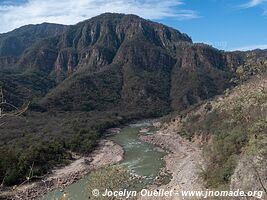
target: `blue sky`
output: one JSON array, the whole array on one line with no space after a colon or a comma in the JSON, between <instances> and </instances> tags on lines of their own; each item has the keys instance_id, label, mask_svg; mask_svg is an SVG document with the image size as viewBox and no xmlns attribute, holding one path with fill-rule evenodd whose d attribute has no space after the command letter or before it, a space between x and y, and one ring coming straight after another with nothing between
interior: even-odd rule
<instances>
[{"instance_id":1,"label":"blue sky","mask_svg":"<svg viewBox=\"0 0 267 200\"><path fill-rule=\"evenodd\" d=\"M258 48L267 48L267 0L178 0L85 0L13 0L0 0L0 16L1 20L0 33L6 32L26 24L35 24L45 22L49 22L67 24L73 24L105 12L110 12L129 13L136 14L142 17L163 23L167 25L175 28L191 36L194 42L202 42L210 44L215 47L226 50L234 50L238 49L243 50Z\"/></svg>"},{"instance_id":2,"label":"blue sky","mask_svg":"<svg viewBox=\"0 0 267 200\"><path fill-rule=\"evenodd\" d=\"M160 19L161 22L176 28L185 32L191 36L195 42L203 42L211 44L216 47L227 50L240 49L267 48L267 14L265 10L267 3L258 1L258 4L254 6L247 4L251 1L237 0L234 1L230 0L190 0L185 5L185 7L197 11L199 15L199 18L183 21L178 21L174 19Z\"/></svg>"}]
</instances>

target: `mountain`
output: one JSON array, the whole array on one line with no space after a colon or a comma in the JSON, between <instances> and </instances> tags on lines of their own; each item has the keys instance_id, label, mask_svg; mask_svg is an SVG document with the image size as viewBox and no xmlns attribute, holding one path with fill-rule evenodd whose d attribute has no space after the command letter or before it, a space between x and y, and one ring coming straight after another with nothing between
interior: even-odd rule
<instances>
[{"instance_id":1,"label":"mountain","mask_svg":"<svg viewBox=\"0 0 267 200\"><path fill-rule=\"evenodd\" d=\"M107 13L69 27L63 34L45 39L34 44L23 52L17 61L11 60L12 65L17 74L15 78L13 73L5 76L7 80L0 78L1 82L9 88L9 81L14 79L12 87L21 88L14 93L14 89L6 92L15 96L9 100L20 105L25 99L30 100L33 96L43 109L52 109L70 111L113 110L117 112L124 110L137 113L159 113L174 109L184 109L193 104L219 94L229 87L233 85L230 81L235 75L235 68L245 62L243 56L223 52L204 44L193 44L189 36L164 25L142 19L139 16ZM19 90L28 90L31 95L27 95ZM15 33L21 32L17 29ZM31 82L36 83L31 86ZM61 30L66 28L62 26Z\"/></svg>"},{"instance_id":2,"label":"mountain","mask_svg":"<svg viewBox=\"0 0 267 200\"><path fill-rule=\"evenodd\" d=\"M248 52L225 52L204 44L194 44L189 36L167 26L140 18L134 15L114 14L106 13L72 26L67 26L52 24L28 25L0 36L2 42L14 37L23 42L15 45L20 52L14 52L7 57L0 57L0 83L3 87L8 101L16 105L21 105L30 100L35 110L82 111L109 111L123 115L130 113L130 115L142 116L154 114L158 115L173 110L183 110L196 103L222 93L225 89L235 86L238 82L266 69L266 51L260 50ZM2 51L6 54L14 45L7 42Z\"/></svg>"},{"instance_id":3,"label":"mountain","mask_svg":"<svg viewBox=\"0 0 267 200\"><path fill-rule=\"evenodd\" d=\"M30 102L29 110L24 114L25 119L7 119L0 130L0 182L5 178L6 184L11 185L22 181L33 161L36 167L36 174L40 175L46 173L55 165L70 157L69 150L77 152L89 152L95 147L97 140L106 128L138 118L160 116L171 111L182 111L205 100L221 94L227 89L247 81L251 76L264 73L267 67L267 51L259 50L244 52L225 52L204 44L194 44L189 36L165 25L146 20L134 15L114 14L106 13L71 26L48 24L26 26L0 36L0 83L6 101L19 107L25 103Z\"/></svg>"}]
</instances>

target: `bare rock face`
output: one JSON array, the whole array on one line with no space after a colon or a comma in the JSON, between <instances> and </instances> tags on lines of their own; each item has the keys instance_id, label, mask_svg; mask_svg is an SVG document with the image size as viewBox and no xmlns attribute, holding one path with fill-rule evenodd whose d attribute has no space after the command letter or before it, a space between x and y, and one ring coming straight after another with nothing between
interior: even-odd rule
<instances>
[{"instance_id":1,"label":"bare rock face","mask_svg":"<svg viewBox=\"0 0 267 200\"><path fill-rule=\"evenodd\" d=\"M111 63L114 56L114 52L104 47L93 47L81 55L80 61L79 63L79 67L84 68L90 68L91 71L96 71L105 66Z\"/></svg>"},{"instance_id":2,"label":"bare rock face","mask_svg":"<svg viewBox=\"0 0 267 200\"><path fill-rule=\"evenodd\" d=\"M6 69L11 68L16 64L17 60L17 58L9 56L5 56L7 57L0 57L0 69Z\"/></svg>"},{"instance_id":3,"label":"bare rock face","mask_svg":"<svg viewBox=\"0 0 267 200\"><path fill-rule=\"evenodd\" d=\"M78 57L76 52L74 51L76 50L68 49L64 49L59 52L57 59L55 63L55 71L58 79L63 76L63 78L64 78L69 75L73 73L74 72L76 67L78 63ZM58 81L60 81L59 79Z\"/></svg>"}]
</instances>

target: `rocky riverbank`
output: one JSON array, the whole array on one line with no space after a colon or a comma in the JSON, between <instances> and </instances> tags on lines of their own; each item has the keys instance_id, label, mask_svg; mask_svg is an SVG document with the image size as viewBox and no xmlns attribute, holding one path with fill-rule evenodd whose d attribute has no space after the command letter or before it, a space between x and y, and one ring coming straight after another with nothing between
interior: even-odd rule
<instances>
[{"instance_id":1,"label":"rocky riverbank","mask_svg":"<svg viewBox=\"0 0 267 200\"><path fill-rule=\"evenodd\" d=\"M121 161L123 158L123 151L122 147L115 143L111 141L107 140L101 140L97 149L91 154L86 157L80 157L74 156L75 160L70 164L62 168L53 170L52 174L46 177L42 180L37 182L29 183L16 187L6 189L0 193L0 200L31 200L42 196L48 192L57 189L63 189L67 186L82 178L91 171L102 167L114 164Z\"/></svg>"},{"instance_id":2,"label":"rocky riverbank","mask_svg":"<svg viewBox=\"0 0 267 200\"><path fill-rule=\"evenodd\" d=\"M162 128L153 135L141 135L140 138L144 141L157 145L166 150L168 153L164 158L166 165L166 171L172 175L172 179L167 185L163 185L159 187L155 185L150 187L149 189L153 190L157 189L158 190L162 189L166 191L170 191L172 190L176 192L192 190L204 190L203 183L199 176L200 169L204 166L204 162L202 157L201 150L197 145L190 142L182 138L171 128L173 126L168 126L168 128ZM139 197L140 200L156 199L165 200L180 200L184 198L180 196L176 195L171 197Z\"/></svg>"}]
</instances>

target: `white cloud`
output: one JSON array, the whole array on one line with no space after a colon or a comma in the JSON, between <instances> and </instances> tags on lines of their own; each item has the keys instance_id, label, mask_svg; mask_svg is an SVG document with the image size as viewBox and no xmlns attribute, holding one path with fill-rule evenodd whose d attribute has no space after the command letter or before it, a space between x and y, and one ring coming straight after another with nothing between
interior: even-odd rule
<instances>
[{"instance_id":1,"label":"white cloud","mask_svg":"<svg viewBox=\"0 0 267 200\"><path fill-rule=\"evenodd\" d=\"M263 10L263 14L261 14L266 16L267 14L267 0L249 0L247 3L239 5L238 8L239 9L247 9L252 8L259 7Z\"/></svg>"},{"instance_id":2,"label":"white cloud","mask_svg":"<svg viewBox=\"0 0 267 200\"><path fill-rule=\"evenodd\" d=\"M242 5L244 6L242 7L249 8L254 7L262 4L266 2L266 0L251 0L247 3Z\"/></svg>"},{"instance_id":3,"label":"white cloud","mask_svg":"<svg viewBox=\"0 0 267 200\"><path fill-rule=\"evenodd\" d=\"M182 0L112 0L114 1L106 0L33 0L29 0L23 4L11 4L7 2L0 4L0 17L1 21L0 32L6 32L26 24L36 24L44 22L67 24L74 24L78 22L92 17L105 12L111 12L132 14L136 14L147 19L159 19L169 17L180 19L190 19L199 17L195 11L191 10L180 9L183 4Z\"/></svg>"},{"instance_id":4,"label":"white cloud","mask_svg":"<svg viewBox=\"0 0 267 200\"><path fill-rule=\"evenodd\" d=\"M245 51L257 49L267 49L267 44L263 44L259 45L254 45L241 47L232 49L231 51L238 51L236 50Z\"/></svg>"}]
</instances>

